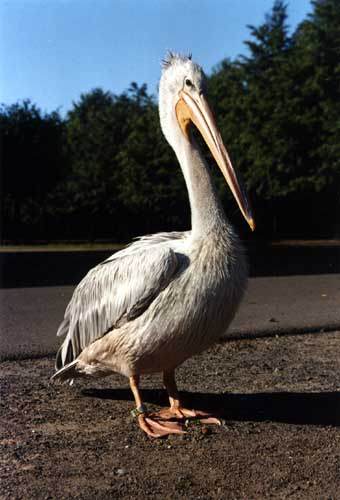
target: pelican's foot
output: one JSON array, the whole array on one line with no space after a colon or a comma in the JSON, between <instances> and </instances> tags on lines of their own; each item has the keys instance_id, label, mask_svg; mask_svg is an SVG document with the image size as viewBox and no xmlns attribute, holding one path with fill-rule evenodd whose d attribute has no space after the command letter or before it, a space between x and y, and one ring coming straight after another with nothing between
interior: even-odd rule
<instances>
[{"instance_id":1,"label":"pelican's foot","mask_svg":"<svg viewBox=\"0 0 340 500\"><path fill-rule=\"evenodd\" d=\"M211 424L220 425L222 424L221 420L215 417L210 413L199 410L193 410L195 409L190 410L181 406L175 406L170 407L160 410L159 414L163 419L168 420L176 418L178 419L197 420L204 424Z\"/></svg>"},{"instance_id":2,"label":"pelican's foot","mask_svg":"<svg viewBox=\"0 0 340 500\"><path fill-rule=\"evenodd\" d=\"M141 429L152 438L157 438L165 436L171 434L186 434L182 427L178 422L166 421L158 416L160 414L150 414L145 413L138 415L138 422Z\"/></svg>"}]
</instances>

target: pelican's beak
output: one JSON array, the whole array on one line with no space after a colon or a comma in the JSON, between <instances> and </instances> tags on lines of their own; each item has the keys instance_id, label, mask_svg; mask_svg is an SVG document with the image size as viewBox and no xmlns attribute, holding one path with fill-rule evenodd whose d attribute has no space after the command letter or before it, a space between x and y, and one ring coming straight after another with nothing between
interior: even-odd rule
<instances>
[{"instance_id":1,"label":"pelican's beak","mask_svg":"<svg viewBox=\"0 0 340 500\"><path fill-rule=\"evenodd\" d=\"M199 130L224 176L233 194L244 217L248 223L252 231L255 229L255 224L250 203L245 189L241 180L237 175L233 167L210 108L203 94L202 93L194 98L182 89L179 94L179 100L176 105L176 116L184 135L190 140L188 128L192 121Z\"/></svg>"}]
</instances>

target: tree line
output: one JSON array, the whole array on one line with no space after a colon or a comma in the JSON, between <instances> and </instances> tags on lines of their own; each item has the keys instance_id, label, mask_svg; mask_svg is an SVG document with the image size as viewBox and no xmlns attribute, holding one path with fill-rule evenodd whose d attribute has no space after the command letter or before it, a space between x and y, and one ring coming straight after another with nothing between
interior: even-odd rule
<instances>
[{"instance_id":1,"label":"tree line","mask_svg":"<svg viewBox=\"0 0 340 500\"><path fill-rule=\"evenodd\" d=\"M57 111L45 113L29 100L0 107L2 173L1 178L1 240L19 242L39 240L90 240L107 239L125 241L133 236L160 230L185 229L189 227L189 209L184 181L174 155L161 133L156 98L148 93L147 87L133 82L128 90L119 95L98 88L82 95L63 119ZM249 26L248 55L221 61L208 77L208 94L222 134L235 166L241 171L254 206L259 235L270 238L288 236L330 237L340 234L340 0L312 0L312 11L293 33L288 32L287 7L282 0L276 0L261 26ZM214 167L216 181L228 216L239 225L245 236L247 231L223 179Z\"/></svg>"}]
</instances>

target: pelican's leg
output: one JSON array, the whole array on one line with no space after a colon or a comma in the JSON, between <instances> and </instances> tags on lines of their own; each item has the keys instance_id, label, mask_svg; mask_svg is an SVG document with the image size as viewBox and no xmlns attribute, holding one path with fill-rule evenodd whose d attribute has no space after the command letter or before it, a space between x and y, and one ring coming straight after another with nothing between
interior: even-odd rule
<instances>
[{"instance_id":1,"label":"pelican's leg","mask_svg":"<svg viewBox=\"0 0 340 500\"><path fill-rule=\"evenodd\" d=\"M140 377L136 375L129 378L130 385L136 404L136 409L132 413L138 420L139 425L143 431L153 438L161 437L172 433L179 434L185 433L177 422L162 421L157 414L148 414L144 405L143 404L139 388Z\"/></svg>"},{"instance_id":2,"label":"pelican's leg","mask_svg":"<svg viewBox=\"0 0 340 500\"><path fill-rule=\"evenodd\" d=\"M175 375L174 370L169 371L165 371L163 374L163 379L164 385L168 393L170 405L170 408L168 409L161 410L160 415L164 418L172 418L176 417L181 419L188 418L196 418L203 423L210 424L214 424L221 425L221 421L213 416L209 413L198 410L184 408L181 403L175 379Z\"/></svg>"}]
</instances>

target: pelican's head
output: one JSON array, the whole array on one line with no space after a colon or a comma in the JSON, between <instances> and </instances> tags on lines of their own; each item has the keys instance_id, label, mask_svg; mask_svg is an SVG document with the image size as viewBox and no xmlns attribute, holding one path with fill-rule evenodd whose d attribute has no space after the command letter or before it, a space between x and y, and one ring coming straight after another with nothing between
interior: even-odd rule
<instances>
[{"instance_id":1,"label":"pelican's head","mask_svg":"<svg viewBox=\"0 0 340 500\"><path fill-rule=\"evenodd\" d=\"M190 55L188 57L169 52L162 65L162 73L159 85L159 106L160 118L162 129L169 142L173 146L174 137L177 135L179 122L177 119L177 106L181 98L181 93L185 91L188 95L197 96L204 90L206 78L201 67L193 62Z\"/></svg>"},{"instance_id":2,"label":"pelican's head","mask_svg":"<svg viewBox=\"0 0 340 500\"><path fill-rule=\"evenodd\" d=\"M190 57L169 53L163 64L163 69L159 87L159 108L161 125L163 132L171 146L175 149L179 136L192 143L190 128L193 123L202 135L216 162L223 174L236 200L242 213L252 230L256 227L247 194L239 177L234 170L218 129L213 115L206 99L205 83L206 78L201 67L192 61Z\"/></svg>"}]
</instances>

